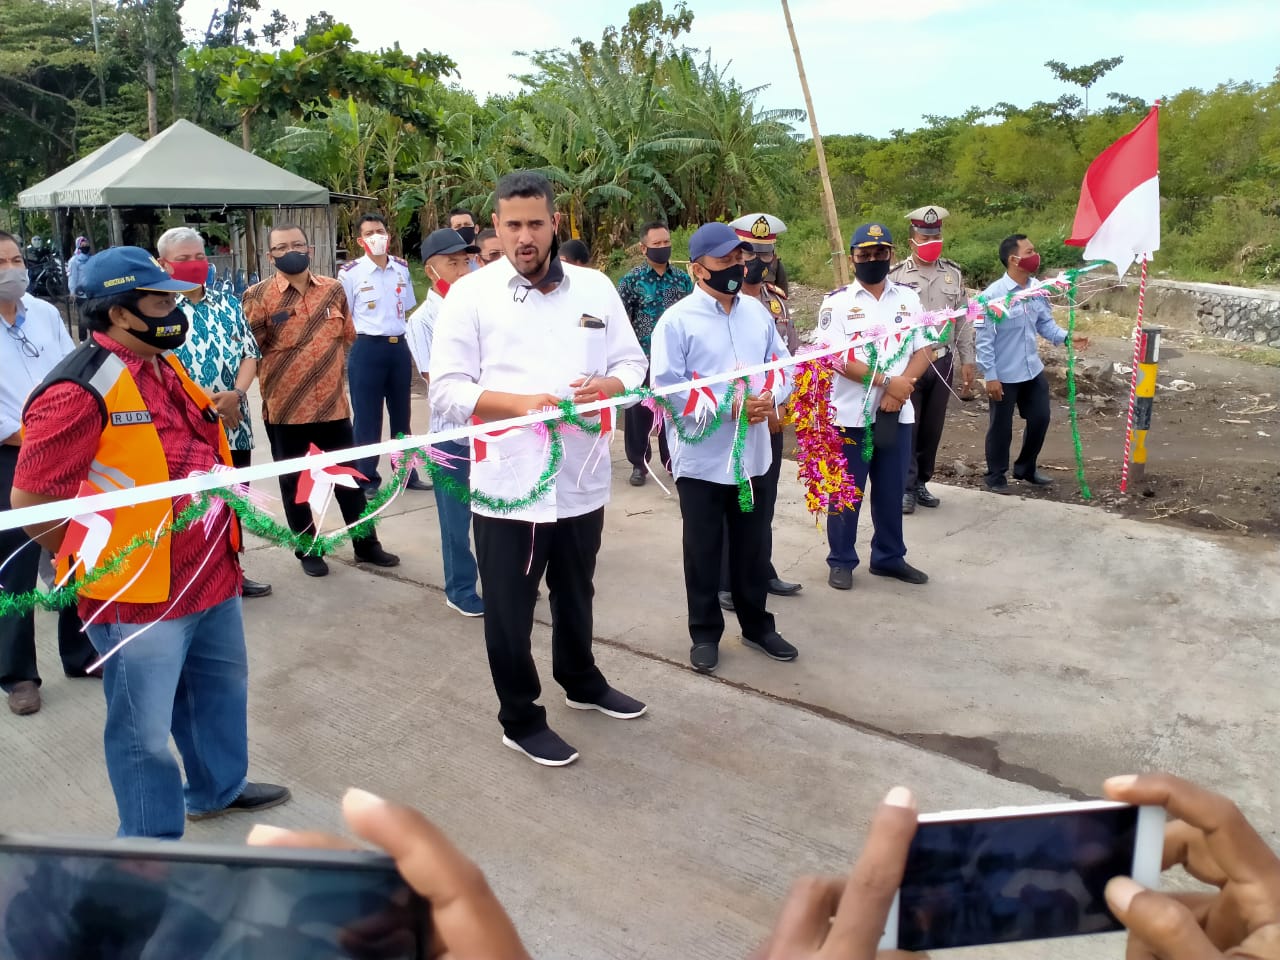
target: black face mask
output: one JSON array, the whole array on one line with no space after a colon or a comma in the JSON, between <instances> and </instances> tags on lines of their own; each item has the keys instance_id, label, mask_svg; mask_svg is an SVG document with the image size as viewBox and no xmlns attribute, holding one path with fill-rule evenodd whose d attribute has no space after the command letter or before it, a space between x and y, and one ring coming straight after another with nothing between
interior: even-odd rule
<instances>
[{"instance_id":1,"label":"black face mask","mask_svg":"<svg viewBox=\"0 0 1280 960\"><path fill-rule=\"evenodd\" d=\"M854 261L854 270L856 279L864 285L873 286L881 283L886 279L891 267L890 259L859 262Z\"/></svg>"},{"instance_id":2,"label":"black face mask","mask_svg":"<svg viewBox=\"0 0 1280 960\"><path fill-rule=\"evenodd\" d=\"M468 246L474 242L477 231L474 226L464 226L455 229Z\"/></svg>"},{"instance_id":3,"label":"black face mask","mask_svg":"<svg viewBox=\"0 0 1280 960\"><path fill-rule=\"evenodd\" d=\"M672 248L668 246L666 247L658 247L646 248L645 255L650 262L660 265L667 264L671 256Z\"/></svg>"},{"instance_id":4,"label":"black face mask","mask_svg":"<svg viewBox=\"0 0 1280 960\"><path fill-rule=\"evenodd\" d=\"M762 282L768 265L762 260L756 259L746 263L744 278L744 283L748 285L755 285Z\"/></svg>"},{"instance_id":5,"label":"black face mask","mask_svg":"<svg viewBox=\"0 0 1280 960\"><path fill-rule=\"evenodd\" d=\"M292 251L274 259L273 263L280 272L289 275L295 275L303 273L309 269L310 263L310 257L306 252Z\"/></svg>"},{"instance_id":6,"label":"black face mask","mask_svg":"<svg viewBox=\"0 0 1280 960\"><path fill-rule=\"evenodd\" d=\"M711 289L723 294L734 294L738 292L742 285L745 273L745 268L741 263L721 269L708 271L711 275L703 280Z\"/></svg>"},{"instance_id":7,"label":"black face mask","mask_svg":"<svg viewBox=\"0 0 1280 960\"><path fill-rule=\"evenodd\" d=\"M148 317L129 308L129 312L132 317L146 324L146 329L142 331L131 328L128 331L133 337L143 343L161 350L171 350L180 347L185 341L189 327L188 317L181 309L176 308L162 318Z\"/></svg>"}]
</instances>

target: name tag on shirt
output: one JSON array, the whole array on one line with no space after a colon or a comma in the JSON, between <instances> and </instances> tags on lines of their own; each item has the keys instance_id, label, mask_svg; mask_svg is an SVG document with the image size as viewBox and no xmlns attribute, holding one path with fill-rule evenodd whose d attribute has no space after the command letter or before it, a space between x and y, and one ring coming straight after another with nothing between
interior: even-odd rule
<instances>
[{"instance_id":1,"label":"name tag on shirt","mask_svg":"<svg viewBox=\"0 0 1280 960\"><path fill-rule=\"evenodd\" d=\"M113 426L120 426L144 424L149 424L153 423L151 414L147 409L136 411L125 411L115 412L111 414L111 422Z\"/></svg>"}]
</instances>

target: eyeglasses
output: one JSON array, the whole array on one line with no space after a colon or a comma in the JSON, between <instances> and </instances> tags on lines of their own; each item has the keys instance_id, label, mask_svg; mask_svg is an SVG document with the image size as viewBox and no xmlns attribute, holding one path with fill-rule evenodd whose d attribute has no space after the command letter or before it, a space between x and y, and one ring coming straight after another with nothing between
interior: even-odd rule
<instances>
[{"instance_id":1,"label":"eyeglasses","mask_svg":"<svg viewBox=\"0 0 1280 960\"><path fill-rule=\"evenodd\" d=\"M273 256L279 256L289 252L306 252L310 247L309 243L303 242L295 242L290 244L280 244L269 247L269 253Z\"/></svg>"},{"instance_id":2,"label":"eyeglasses","mask_svg":"<svg viewBox=\"0 0 1280 960\"><path fill-rule=\"evenodd\" d=\"M40 355L40 349L28 339L24 332L17 326L6 325L7 332L11 338L18 342L24 355L30 358L38 358Z\"/></svg>"}]
</instances>

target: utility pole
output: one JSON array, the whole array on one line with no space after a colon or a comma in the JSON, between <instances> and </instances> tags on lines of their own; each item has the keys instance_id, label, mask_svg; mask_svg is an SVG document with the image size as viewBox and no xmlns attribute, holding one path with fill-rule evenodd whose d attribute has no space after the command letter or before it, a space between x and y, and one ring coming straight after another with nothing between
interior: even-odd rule
<instances>
[{"instance_id":1,"label":"utility pole","mask_svg":"<svg viewBox=\"0 0 1280 960\"><path fill-rule=\"evenodd\" d=\"M97 5L97 0L90 0L92 31L94 45L96 70L100 97L100 105L106 106L105 84L100 47Z\"/></svg>"},{"instance_id":2,"label":"utility pole","mask_svg":"<svg viewBox=\"0 0 1280 960\"><path fill-rule=\"evenodd\" d=\"M823 209L832 257L832 265L837 287L849 284L847 253L844 247L823 145L795 31L787 0L782 0L782 6L796 62L812 133L824 198Z\"/></svg>"}]
</instances>

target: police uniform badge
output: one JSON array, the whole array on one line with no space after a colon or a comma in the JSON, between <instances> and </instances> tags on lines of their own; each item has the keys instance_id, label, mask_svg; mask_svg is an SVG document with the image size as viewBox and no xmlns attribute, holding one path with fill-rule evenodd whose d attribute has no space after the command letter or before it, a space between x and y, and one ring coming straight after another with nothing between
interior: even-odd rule
<instances>
[{"instance_id":1,"label":"police uniform badge","mask_svg":"<svg viewBox=\"0 0 1280 960\"><path fill-rule=\"evenodd\" d=\"M923 219L924 225L927 227L936 227L939 223L941 218L933 207L930 207L925 213Z\"/></svg>"},{"instance_id":2,"label":"police uniform badge","mask_svg":"<svg viewBox=\"0 0 1280 960\"><path fill-rule=\"evenodd\" d=\"M832 309L829 307L825 307L820 311L819 320L819 328L825 330L830 326L832 318Z\"/></svg>"}]
</instances>

